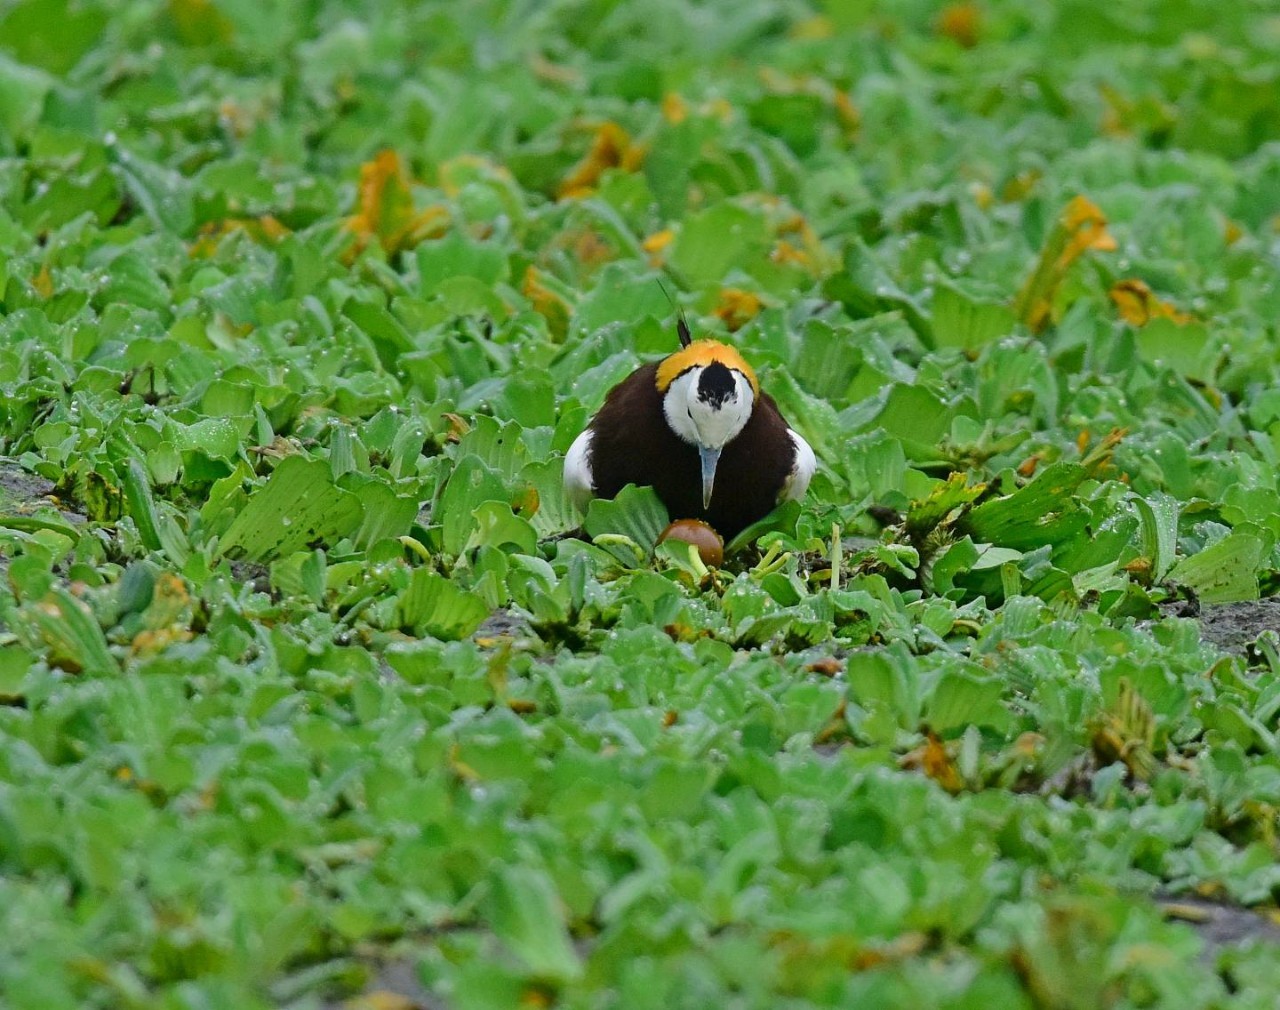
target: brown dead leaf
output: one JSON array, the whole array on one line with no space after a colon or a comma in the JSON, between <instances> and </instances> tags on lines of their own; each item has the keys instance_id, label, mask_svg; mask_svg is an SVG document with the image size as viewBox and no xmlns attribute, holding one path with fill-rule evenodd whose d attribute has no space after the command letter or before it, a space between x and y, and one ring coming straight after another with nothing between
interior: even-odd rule
<instances>
[{"instance_id":1,"label":"brown dead leaf","mask_svg":"<svg viewBox=\"0 0 1280 1010\"><path fill-rule=\"evenodd\" d=\"M846 739L851 736L847 716L847 704L843 699L827 721L814 736L814 744L821 744Z\"/></svg>"},{"instance_id":2,"label":"brown dead leaf","mask_svg":"<svg viewBox=\"0 0 1280 1010\"><path fill-rule=\"evenodd\" d=\"M448 422L449 427L445 437L446 442L456 443L471 430L471 425L464 417L452 412L443 412L441 417Z\"/></svg>"},{"instance_id":3,"label":"brown dead leaf","mask_svg":"<svg viewBox=\"0 0 1280 1010\"><path fill-rule=\"evenodd\" d=\"M819 41L831 38L835 34L836 28L835 24L831 17L824 15L812 15L794 23L788 33L789 38L794 40L811 41Z\"/></svg>"},{"instance_id":4,"label":"brown dead leaf","mask_svg":"<svg viewBox=\"0 0 1280 1010\"><path fill-rule=\"evenodd\" d=\"M832 657L825 657L809 664L805 667L806 671L816 673L826 677L833 678L840 675L844 668L842 663L838 660Z\"/></svg>"},{"instance_id":5,"label":"brown dead leaf","mask_svg":"<svg viewBox=\"0 0 1280 1010\"><path fill-rule=\"evenodd\" d=\"M852 139L860 129L862 121L861 113L848 94L840 89L833 93L833 105L837 119L847 139Z\"/></svg>"},{"instance_id":6,"label":"brown dead leaf","mask_svg":"<svg viewBox=\"0 0 1280 1010\"><path fill-rule=\"evenodd\" d=\"M770 259L775 263L792 264L807 268L812 265L812 258L809 253L784 239L778 239L770 253Z\"/></svg>"},{"instance_id":7,"label":"brown dead leaf","mask_svg":"<svg viewBox=\"0 0 1280 1010\"><path fill-rule=\"evenodd\" d=\"M1034 453L1017 466L1017 473L1024 478L1029 478L1033 476L1043 457L1038 453Z\"/></svg>"},{"instance_id":8,"label":"brown dead leaf","mask_svg":"<svg viewBox=\"0 0 1280 1010\"><path fill-rule=\"evenodd\" d=\"M172 645L191 641L195 635L189 628L169 627L150 630L144 630L135 635L130 644L131 653L139 658L157 655Z\"/></svg>"},{"instance_id":9,"label":"brown dead leaf","mask_svg":"<svg viewBox=\"0 0 1280 1010\"><path fill-rule=\"evenodd\" d=\"M1030 168L1022 171L1006 181L1000 192L1000 198L1003 202L1012 203L1023 201L1034 192L1044 174L1038 169Z\"/></svg>"},{"instance_id":10,"label":"brown dead leaf","mask_svg":"<svg viewBox=\"0 0 1280 1010\"><path fill-rule=\"evenodd\" d=\"M456 777L465 782L472 783L479 781L482 777L476 770L460 759L461 747L455 743L450 747L447 757L449 769Z\"/></svg>"},{"instance_id":11,"label":"brown dead leaf","mask_svg":"<svg viewBox=\"0 0 1280 1010\"><path fill-rule=\"evenodd\" d=\"M576 86L582 82L582 75L580 71L573 67L564 64L554 63L539 53L534 55L530 61L530 68L538 78L551 84L566 87Z\"/></svg>"},{"instance_id":12,"label":"brown dead leaf","mask_svg":"<svg viewBox=\"0 0 1280 1010\"><path fill-rule=\"evenodd\" d=\"M519 998L519 1007L528 1007L537 1010L543 1010L554 1006L556 1002L555 992L543 984L536 982L525 983Z\"/></svg>"}]
</instances>

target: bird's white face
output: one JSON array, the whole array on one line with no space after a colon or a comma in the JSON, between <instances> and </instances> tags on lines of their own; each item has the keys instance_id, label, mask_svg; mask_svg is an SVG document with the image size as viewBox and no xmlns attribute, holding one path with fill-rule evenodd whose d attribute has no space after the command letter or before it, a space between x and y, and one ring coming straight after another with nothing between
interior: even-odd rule
<instances>
[{"instance_id":1,"label":"bird's white face","mask_svg":"<svg viewBox=\"0 0 1280 1010\"><path fill-rule=\"evenodd\" d=\"M753 392L749 381L739 372L717 364L695 367L682 374L672 382L663 399L663 407L668 424L685 441L698 447L719 450L740 433L751 416L754 404Z\"/></svg>"},{"instance_id":2,"label":"bird's white face","mask_svg":"<svg viewBox=\"0 0 1280 1010\"><path fill-rule=\"evenodd\" d=\"M753 388L745 375L718 362L692 367L672 381L663 398L664 413L670 427L684 440L697 448L701 460L703 503L705 509L710 507L716 468L722 448L742 431L751 416L754 405Z\"/></svg>"}]
</instances>

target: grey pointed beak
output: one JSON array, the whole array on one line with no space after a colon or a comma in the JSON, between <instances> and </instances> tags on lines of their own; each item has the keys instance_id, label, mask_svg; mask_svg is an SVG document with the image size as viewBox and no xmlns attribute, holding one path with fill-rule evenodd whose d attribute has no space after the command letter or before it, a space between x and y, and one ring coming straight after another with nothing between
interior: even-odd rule
<instances>
[{"instance_id":1,"label":"grey pointed beak","mask_svg":"<svg viewBox=\"0 0 1280 1010\"><path fill-rule=\"evenodd\" d=\"M712 497L715 474L717 466L721 453L721 449L713 449L705 447L699 447L701 464L703 505L704 510L709 508Z\"/></svg>"}]
</instances>

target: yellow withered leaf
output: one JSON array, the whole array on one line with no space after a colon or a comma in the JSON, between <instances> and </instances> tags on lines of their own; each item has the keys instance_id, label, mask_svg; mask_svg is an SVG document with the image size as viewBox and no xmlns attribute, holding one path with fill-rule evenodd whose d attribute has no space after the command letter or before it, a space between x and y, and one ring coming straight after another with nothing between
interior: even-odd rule
<instances>
[{"instance_id":1,"label":"yellow withered leaf","mask_svg":"<svg viewBox=\"0 0 1280 1010\"><path fill-rule=\"evenodd\" d=\"M788 32L788 37L794 40L809 41L819 41L828 39L834 36L836 29L835 23L830 17L823 15L815 15L795 23Z\"/></svg>"},{"instance_id":2,"label":"yellow withered leaf","mask_svg":"<svg viewBox=\"0 0 1280 1010\"><path fill-rule=\"evenodd\" d=\"M443 235L449 227L449 213L444 207L432 206L420 211L414 205L410 178L398 154L391 149L383 149L370 161L361 166L356 209L346 222L347 229L356 236L356 245L351 258L373 241L378 241L388 255L411 248L426 239Z\"/></svg>"},{"instance_id":3,"label":"yellow withered leaf","mask_svg":"<svg viewBox=\"0 0 1280 1010\"><path fill-rule=\"evenodd\" d=\"M753 292L737 288L724 288L712 313L723 320L730 332L736 332L757 316L764 306L763 301Z\"/></svg>"},{"instance_id":4,"label":"yellow withered leaf","mask_svg":"<svg viewBox=\"0 0 1280 1010\"><path fill-rule=\"evenodd\" d=\"M1145 282L1136 278L1117 281L1109 291L1109 296L1116 305L1122 319L1135 326L1144 326L1153 319L1166 318L1179 325L1184 325L1192 321L1192 316L1177 309L1171 304L1158 298Z\"/></svg>"},{"instance_id":5,"label":"yellow withered leaf","mask_svg":"<svg viewBox=\"0 0 1280 1010\"><path fill-rule=\"evenodd\" d=\"M614 259L618 256L615 248L601 232L589 227L585 227L572 235L570 245L575 259L584 266L595 267Z\"/></svg>"},{"instance_id":6,"label":"yellow withered leaf","mask_svg":"<svg viewBox=\"0 0 1280 1010\"><path fill-rule=\"evenodd\" d=\"M1123 762L1132 776L1140 781L1149 781L1157 769L1159 763L1153 752L1156 728L1155 716L1150 704L1136 689L1128 678L1121 678L1118 685L1117 696L1111 707L1097 716L1091 724L1092 736L1091 742L1096 758L1102 763Z\"/></svg>"},{"instance_id":7,"label":"yellow withered leaf","mask_svg":"<svg viewBox=\"0 0 1280 1010\"><path fill-rule=\"evenodd\" d=\"M862 116L860 109L855 105L849 94L840 90L833 92L832 99L836 117L847 137L852 137L857 134L861 126Z\"/></svg>"},{"instance_id":8,"label":"yellow withered leaf","mask_svg":"<svg viewBox=\"0 0 1280 1010\"><path fill-rule=\"evenodd\" d=\"M571 311L570 303L563 293L555 290L554 278L540 271L532 264L527 267L522 284L522 293L530 300L532 308L546 319L553 335L562 336L566 332Z\"/></svg>"},{"instance_id":9,"label":"yellow withered leaf","mask_svg":"<svg viewBox=\"0 0 1280 1010\"><path fill-rule=\"evenodd\" d=\"M1066 246L1059 258L1066 267L1087 250L1106 251L1115 251L1118 245L1106 228L1107 222L1104 214L1096 205L1083 196L1077 196L1069 202L1060 219L1068 234Z\"/></svg>"},{"instance_id":10,"label":"yellow withered leaf","mask_svg":"<svg viewBox=\"0 0 1280 1010\"><path fill-rule=\"evenodd\" d=\"M1084 196L1076 196L1063 209L1045 241L1033 270L1015 300L1014 309L1019 318L1034 332L1041 332L1050 321L1054 298L1069 269L1086 251L1114 251L1117 247L1116 241L1107 229L1106 219L1101 210Z\"/></svg>"},{"instance_id":11,"label":"yellow withered leaf","mask_svg":"<svg viewBox=\"0 0 1280 1010\"><path fill-rule=\"evenodd\" d=\"M168 14L179 37L184 44L192 45L229 44L235 36L235 25L218 7L212 0L171 0L167 5Z\"/></svg>"},{"instance_id":12,"label":"yellow withered leaf","mask_svg":"<svg viewBox=\"0 0 1280 1010\"><path fill-rule=\"evenodd\" d=\"M926 741L919 747L900 758L900 764L904 769L919 770L939 784L942 788L951 793L958 793L965 787L955 763L941 739L931 731L926 731Z\"/></svg>"},{"instance_id":13,"label":"yellow withered leaf","mask_svg":"<svg viewBox=\"0 0 1280 1010\"><path fill-rule=\"evenodd\" d=\"M665 258L665 252L675 238L675 232L671 229L663 229L646 237L641 244L644 251L649 254L650 265L660 266Z\"/></svg>"},{"instance_id":14,"label":"yellow withered leaf","mask_svg":"<svg viewBox=\"0 0 1280 1010\"><path fill-rule=\"evenodd\" d=\"M560 183L557 194L560 199L565 199L589 195L595 191L601 177L606 170L616 168L626 171L635 171L643 161L645 150L643 145L637 144L621 126L611 121L606 121L597 130L589 150Z\"/></svg>"},{"instance_id":15,"label":"yellow withered leaf","mask_svg":"<svg viewBox=\"0 0 1280 1010\"><path fill-rule=\"evenodd\" d=\"M964 48L972 48L977 45L980 37L981 21L980 12L976 4L971 2L952 3L942 10L936 23L938 33L951 39Z\"/></svg>"},{"instance_id":16,"label":"yellow withered leaf","mask_svg":"<svg viewBox=\"0 0 1280 1010\"><path fill-rule=\"evenodd\" d=\"M214 222L210 222L201 227L199 235L188 249L189 256L194 259L209 258L215 253L221 240L232 233L243 232L260 244L273 244L290 233L290 229L270 214L252 218L233 217Z\"/></svg>"},{"instance_id":17,"label":"yellow withered leaf","mask_svg":"<svg viewBox=\"0 0 1280 1010\"><path fill-rule=\"evenodd\" d=\"M582 81L582 74L577 69L565 64L554 63L541 54L535 54L530 62L530 68L539 79L556 86L571 87L579 85Z\"/></svg>"},{"instance_id":18,"label":"yellow withered leaf","mask_svg":"<svg viewBox=\"0 0 1280 1010\"><path fill-rule=\"evenodd\" d=\"M405 996L388 990L376 990L357 996L345 1003L346 1010L417 1010L421 1006L416 1001Z\"/></svg>"},{"instance_id":19,"label":"yellow withered leaf","mask_svg":"<svg viewBox=\"0 0 1280 1010\"><path fill-rule=\"evenodd\" d=\"M54 286L50 269L48 265L44 264L32 279L32 286L40 297L47 300L54 294Z\"/></svg>"}]
</instances>

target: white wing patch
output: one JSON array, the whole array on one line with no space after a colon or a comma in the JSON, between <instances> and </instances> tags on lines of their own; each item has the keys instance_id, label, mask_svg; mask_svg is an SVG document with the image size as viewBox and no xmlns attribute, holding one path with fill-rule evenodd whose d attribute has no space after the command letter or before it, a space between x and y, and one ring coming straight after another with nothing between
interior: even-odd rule
<instances>
[{"instance_id":1,"label":"white wing patch","mask_svg":"<svg viewBox=\"0 0 1280 1010\"><path fill-rule=\"evenodd\" d=\"M817 464L816 456L807 441L792 429L787 430L795 449L795 456L792 468L779 495L779 501L798 500L803 497L816 470Z\"/></svg>"},{"instance_id":2,"label":"white wing patch","mask_svg":"<svg viewBox=\"0 0 1280 1010\"><path fill-rule=\"evenodd\" d=\"M593 435L592 429L588 428L577 437L566 454L564 464L564 486L569 498L580 511L585 512L589 502L594 495L594 486L590 463L590 446Z\"/></svg>"}]
</instances>

